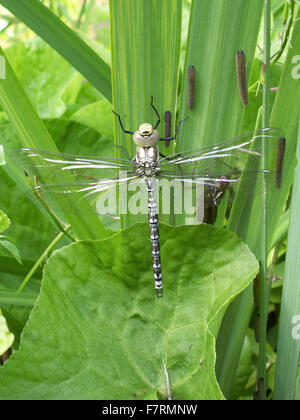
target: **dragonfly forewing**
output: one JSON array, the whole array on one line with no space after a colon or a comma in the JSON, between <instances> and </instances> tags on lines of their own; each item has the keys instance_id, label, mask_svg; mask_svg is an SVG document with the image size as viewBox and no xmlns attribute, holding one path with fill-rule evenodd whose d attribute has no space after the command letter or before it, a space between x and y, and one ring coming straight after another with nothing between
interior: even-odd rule
<instances>
[{"instance_id":1,"label":"dragonfly forewing","mask_svg":"<svg viewBox=\"0 0 300 420\"><path fill-rule=\"evenodd\" d=\"M73 155L43 150L25 149L21 149L16 151L11 155L13 162L22 167L38 181L34 187L35 191L27 194L31 201L32 201L40 207L40 201L43 200L52 209L58 214L66 214L70 213L83 214L91 212L98 212L96 206L99 196L121 184L137 178L135 171L136 167L135 163L129 160L116 158L98 158ZM90 206L83 205L86 200L90 202Z\"/></svg>"},{"instance_id":2,"label":"dragonfly forewing","mask_svg":"<svg viewBox=\"0 0 300 420\"><path fill-rule=\"evenodd\" d=\"M196 150L187 151L176 153L160 159L160 166L168 166L169 164L173 164L177 165L185 163L191 163L195 161L204 161L217 158L233 158L234 163L244 154L254 154L260 157L263 151L263 140L265 140L270 147L274 146L277 147L278 139L285 136L284 135L283 131L277 128L264 128L248 132L234 138L226 140L213 146Z\"/></svg>"},{"instance_id":3,"label":"dragonfly forewing","mask_svg":"<svg viewBox=\"0 0 300 420\"><path fill-rule=\"evenodd\" d=\"M111 178L117 174L119 170L130 172L134 171L136 166L134 162L126 159L116 158L97 158L85 156L80 156L44 150L37 150L36 149L21 149L14 151L11 155L13 161L18 165L22 167L32 175L48 178L54 178L57 183L61 182L62 178L75 176L79 181L83 178L94 180L98 180L104 178Z\"/></svg>"},{"instance_id":4,"label":"dragonfly forewing","mask_svg":"<svg viewBox=\"0 0 300 420\"><path fill-rule=\"evenodd\" d=\"M283 135L282 131L276 128L268 128L250 132L219 144L212 148L195 150L188 152L178 153L160 160L160 177L170 179L173 183L180 182L185 185L185 188L189 188L189 185L194 188L202 188L205 199L203 204L205 207L216 206L220 203L226 192L230 190L230 202L235 196L235 191L243 185L243 197L255 196L263 191L261 187L263 182L270 186L276 186L276 151L278 147L279 140ZM269 151L269 158L267 165L263 165L264 139Z\"/></svg>"}]
</instances>

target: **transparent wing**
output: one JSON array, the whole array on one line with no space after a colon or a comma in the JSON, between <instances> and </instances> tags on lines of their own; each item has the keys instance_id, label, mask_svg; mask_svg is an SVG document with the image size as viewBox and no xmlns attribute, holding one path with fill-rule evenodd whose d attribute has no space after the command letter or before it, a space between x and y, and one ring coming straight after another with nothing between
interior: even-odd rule
<instances>
[{"instance_id":1,"label":"transparent wing","mask_svg":"<svg viewBox=\"0 0 300 420\"><path fill-rule=\"evenodd\" d=\"M99 158L67 154L44 150L39 150L26 148L13 151L11 157L13 162L22 167L32 175L47 179L54 179L59 183L63 178L64 182L68 177L80 182L84 180L94 182L98 180L112 178L116 176L121 171L125 171L128 173L134 173L136 167L136 163L126 159L116 158Z\"/></svg>"},{"instance_id":2,"label":"transparent wing","mask_svg":"<svg viewBox=\"0 0 300 420\"><path fill-rule=\"evenodd\" d=\"M245 172L242 176L234 178L230 178L227 176L221 176L218 178L200 178L168 177L167 179L171 181L170 186L174 192L174 196L183 197L183 194L189 194L189 191L196 191L197 201L201 200L201 204L205 208L219 205L227 192L229 204L233 201L236 195L237 189L242 185L240 181L243 181L243 196L245 199L250 196L261 194L263 182L265 182L270 185L275 183L275 177L274 173L263 171L254 171L252 172ZM163 183L162 189L166 188Z\"/></svg>"},{"instance_id":3,"label":"transparent wing","mask_svg":"<svg viewBox=\"0 0 300 420\"><path fill-rule=\"evenodd\" d=\"M246 133L242 135L219 144L212 148L195 150L188 152L178 153L159 160L160 171L159 176L165 178L176 181L180 181L192 184L202 184L207 185L208 189L215 187L219 190L220 184L225 187L236 184L243 178L245 182L253 179L260 180L268 174L268 182L275 182L276 168L276 153L280 140L283 136L283 132L276 128L265 128ZM263 139L265 139L268 149L268 154L270 158L265 166L262 168L263 156Z\"/></svg>"},{"instance_id":4,"label":"transparent wing","mask_svg":"<svg viewBox=\"0 0 300 420\"><path fill-rule=\"evenodd\" d=\"M122 174L116 178L108 179L103 179L96 182L83 182L65 183L43 184L39 184L34 187L34 191L28 192L28 197L38 205L41 206L42 202L46 204L55 214L68 213L83 214L94 213L114 216L118 214L118 210L119 190L122 184L138 179L138 175L128 176ZM83 205L85 200L89 202L90 206Z\"/></svg>"},{"instance_id":5,"label":"transparent wing","mask_svg":"<svg viewBox=\"0 0 300 420\"><path fill-rule=\"evenodd\" d=\"M221 204L227 208L226 215L230 209L230 205L238 193L240 202L247 202L250 206L256 196L262 194L264 184L279 188L281 184L285 141L283 132L276 128L268 128L249 132L235 138L226 141L211 148L178 153L160 160L160 178L171 181L174 194L174 207L179 206L176 210L177 214L182 214L180 207L191 208L184 213L192 214L195 209L198 219L210 223L214 223L217 213L217 206ZM267 154L263 156L265 152L263 146L264 139L267 146ZM183 193L185 198L183 203Z\"/></svg>"},{"instance_id":6,"label":"transparent wing","mask_svg":"<svg viewBox=\"0 0 300 420\"><path fill-rule=\"evenodd\" d=\"M47 204L56 214L65 213L86 213L90 211L98 213L96 206L99 201L105 192L111 191L111 195L118 190L118 186L129 181L138 178L135 173L136 163L129 160L117 158L97 158L73 155L43 150L27 149L20 149L12 153L11 157L14 163L22 167L32 175L36 176L37 184L34 188L35 191L29 193L30 200L39 205L41 201ZM87 199L92 204L90 208L83 204L83 199Z\"/></svg>"}]
</instances>

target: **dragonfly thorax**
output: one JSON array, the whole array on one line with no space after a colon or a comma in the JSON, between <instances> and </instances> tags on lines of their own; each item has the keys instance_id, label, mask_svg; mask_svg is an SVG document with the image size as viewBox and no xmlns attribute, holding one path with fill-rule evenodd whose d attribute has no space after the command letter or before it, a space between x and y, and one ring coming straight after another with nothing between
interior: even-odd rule
<instances>
[{"instance_id":1,"label":"dragonfly thorax","mask_svg":"<svg viewBox=\"0 0 300 420\"><path fill-rule=\"evenodd\" d=\"M143 176L150 177L155 176L158 170L158 166L157 163L159 155L159 153L158 149L155 145L154 147L137 147L136 152L136 160L138 164L137 172L139 176Z\"/></svg>"},{"instance_id":2,"label":"dragonfly thorax","mask_svg":"<svg viewBox=\"0 0 300 420\"><path fill-rule=\"evenodd\" d=\"M152 125L147 123L143 123L139 128L133 135L133 139L136 145L140 147L144 147L149 148L155 146L158 142L160 138L160 135L158 131L152 127Z\"/></svg>"}]
</instances>

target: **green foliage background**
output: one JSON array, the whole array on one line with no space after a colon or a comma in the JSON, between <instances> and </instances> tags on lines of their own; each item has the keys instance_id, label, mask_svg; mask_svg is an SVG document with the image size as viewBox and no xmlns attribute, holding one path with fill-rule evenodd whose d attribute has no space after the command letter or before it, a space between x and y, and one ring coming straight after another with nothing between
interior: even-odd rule
<instances>
[{"instance_id":1,"label":"green foliage background","mask_svg":"<svg viewBox=\"0 0 300 420\"><path fill-rule=\"evenodd\" d=\"M160 303L154 297L148 228L142 217L125 216L120 223L111 225L93 215L67 217L77 241L72 245L67 237L62 238L50 216L23 197L28 188L22 168L15 166L9 157L9 152L22 146L95 156L114 156L114 144L125 146L130 155L134 156L134 146L128 136L124 136L111 112L112 108L124 115L126 127L133 129L146 120L154 121L149 99L152 94L161 116L168 109L173 115L172 128L188 114L189 122L183 126L175 143L161 148L163 154L209 146L259 126L262 100L260 80L262 63L262 30L263 0L144 0L76 1L0 0L2 19L0 32L1 54L6 57L6 79L0 80L0 173L1 179L0 226L7 236L0 237L0 304L9 329L15 337L11 359L0 369L0 399L166 399L166 380L163 369L163 359L169 372L173 395L177 399L250 399L255 391L258 345L254 338L254 316L258 309L253 304L251 283L258 271L258 264L253 255L260 256L260 205L234 207L228 223L228 229L206 226L161 226L162 256L166 295ZM294 58L300 48L299 6L292 0L294 10L287 46L277 63L271 64L270 99L271 110L270 125L284 129L287 139L283 184L280 191L270 191L267 221L269 235L267 239L273 284L270 296L267 350L268 398L273 398L277 345L286 358L281 358L276 374L277 399L294 397L299 345L286 336L278 341L279 315L290 210L288 199L294 176L299 116L300 82L291 76L295 66ZM236 83L235 54L239 49L246 52L250 105L245 109L241 104ZM285 0L272 0L271 55L280 50L280 40L286 33L282 24ZM196 106L189 112L186 99L187 88L186 71L190 64L196 66ZM284 307L289 308L293 293L297 295L297 268L285 278L296 278L289 284ZM294 374L284 381L287 365ZM293 304L293 311L299 311L299 297ZM225 218L217 220L217 226L223 226ZM164 218L164 222L174 224L174 219ZM289 325L289 317L283 314L282 319ZM25 277L26 287L19 289Z\"/></svg>"}]
</instances>

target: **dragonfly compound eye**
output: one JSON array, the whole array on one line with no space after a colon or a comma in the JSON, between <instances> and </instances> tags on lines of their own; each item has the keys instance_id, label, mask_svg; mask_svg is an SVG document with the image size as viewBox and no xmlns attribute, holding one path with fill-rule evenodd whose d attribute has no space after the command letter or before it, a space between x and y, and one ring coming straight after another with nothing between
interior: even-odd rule
<instances>
[{"instance_id":1,"label":"dragonfly compound eye","mask_svg":"<svg viewBox=\"0 0 300 420\"><path fill-rule=\"evenodd\" d=\"M146 137L146 136L150 136L153 132L153 127L152 125L148 123L143 123L145 124L140 125L138 130L139 134Z\"/></svg>"},{"instance_id":2,"label":"dragonfly compound eye","mask_svg":"<svg viewBox=\"0 0 300 420\"><path fill-rule=\"evenodd\" d=\"M150 124L144 124L138 128L140 129L134 133L133 138L133 139L135 143L138 147L147 148L155 146L158 142L160 138L159 132L153 128ZM150 129L144 130L144 126L142 130L141 131L141 127L146 125L151 127L151 131Z\"/></svg>"}]
</instances>

